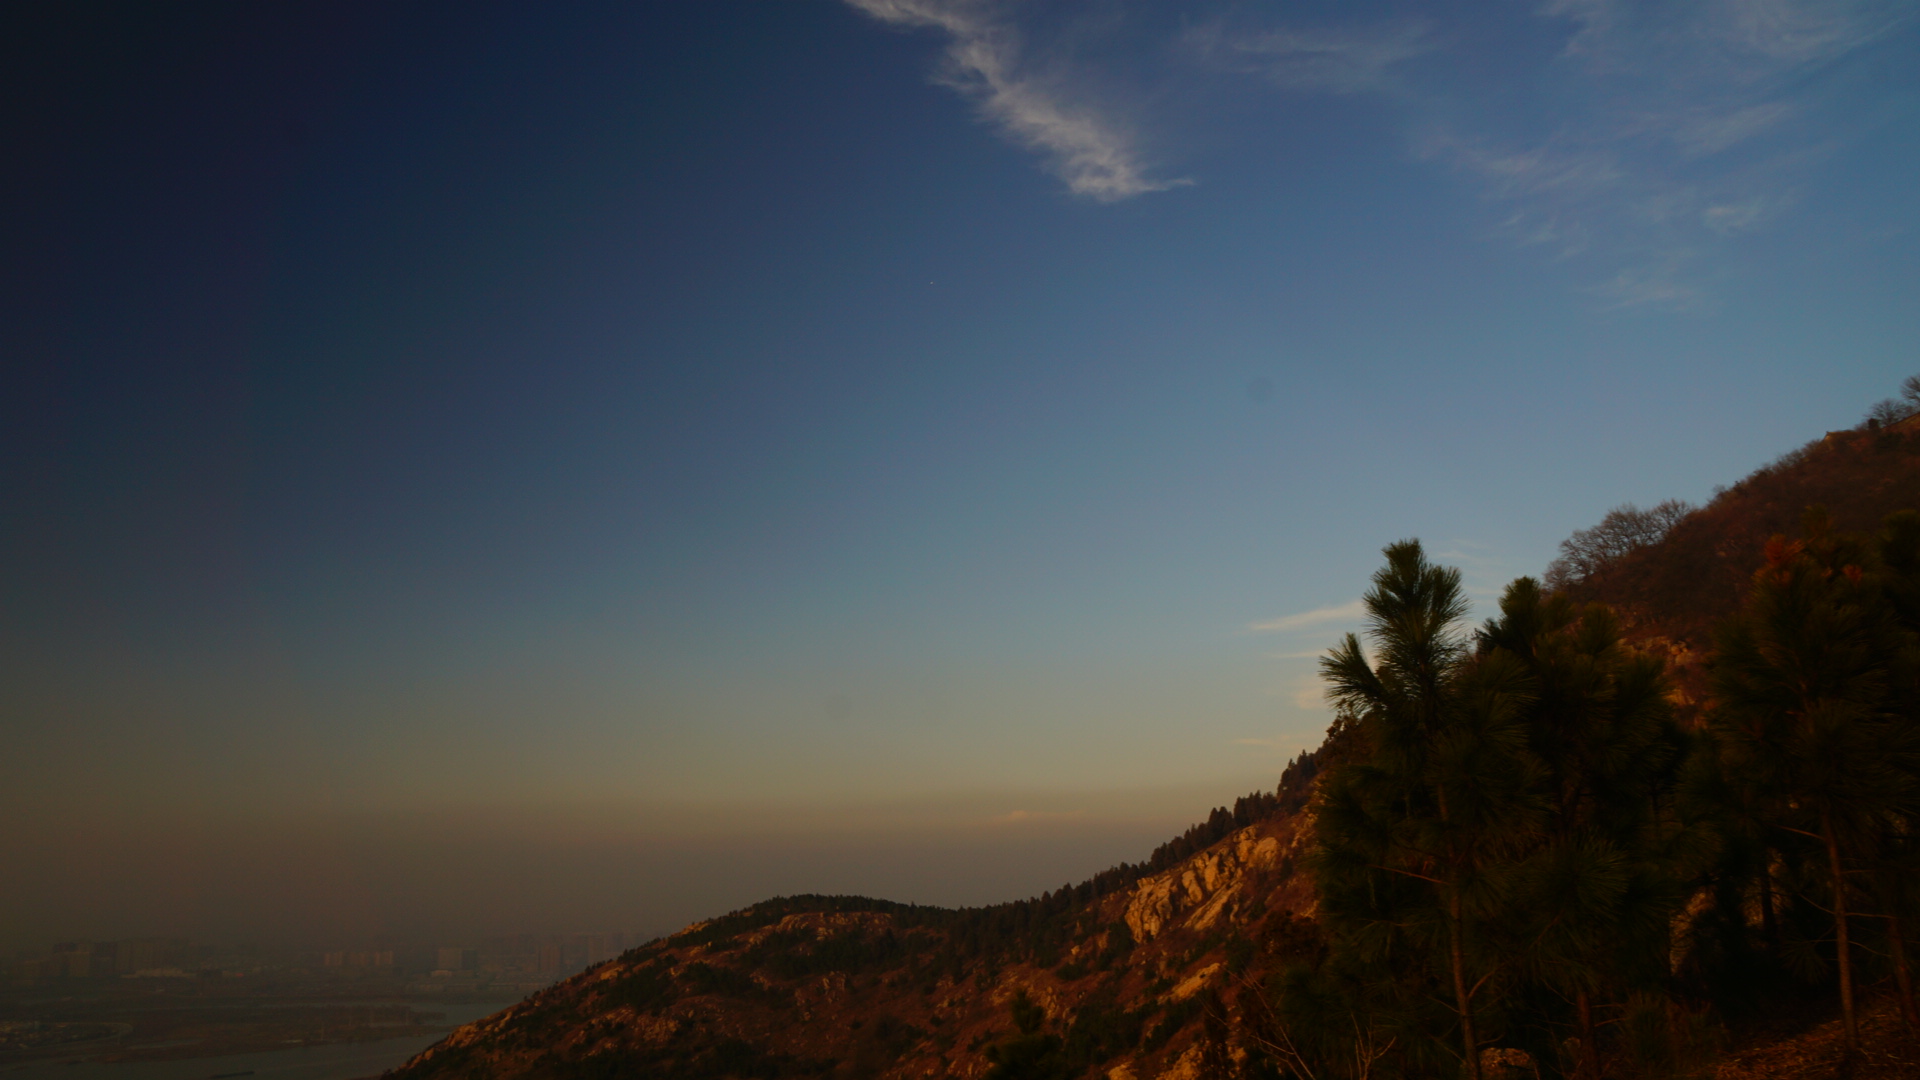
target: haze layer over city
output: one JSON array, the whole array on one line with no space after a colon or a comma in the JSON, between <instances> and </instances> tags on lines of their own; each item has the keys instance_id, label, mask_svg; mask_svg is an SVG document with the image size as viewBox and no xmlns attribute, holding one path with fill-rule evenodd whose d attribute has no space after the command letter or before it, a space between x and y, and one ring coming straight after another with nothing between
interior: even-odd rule
<instances>
[{"instance_id":1,"label":"haze layer over city","mask_svg":"<svg viewBox=\"0 0 1920 1080\"><path fill-rule=\"evenodd\" d=\"M1859 414L1920 367L1915 229L1920 223L1920 46L1913 3L1638 4L1609 0L1439 10L1405 4L820 2L758 4L50 6L6 15L0 495L1 950L50 978L67 942L150 942L156 971L255 946L325 965L468 971L465 949L521 958L529 982L774 894L843 893L950 906L1023 898L1146 853L1318 744L1329 720L1314 659L1361 618L1358 598L1386 543L1419 536L1482 605L1615 505L1691 500Z\"/></svg>"}]
</instances>

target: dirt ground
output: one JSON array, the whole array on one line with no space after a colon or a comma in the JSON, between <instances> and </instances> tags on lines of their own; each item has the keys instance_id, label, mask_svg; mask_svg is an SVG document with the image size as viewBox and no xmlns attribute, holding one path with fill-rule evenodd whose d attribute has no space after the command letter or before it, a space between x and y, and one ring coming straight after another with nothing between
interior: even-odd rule
<instances>
[{"instance_id":1,"label":"dirt ground","mask_svg":"<svg viewBox=\"0 0 1920 1080\"><path fill-rule=\"evenodd\" d=\"M1768 1042L1726 1056L1711 1074L1713 1080L1826 1080L1843 1077L1841 1024L1837 1017L1796 1036ZM1862 1054L1850 1073L1850 1080L1920 1080L1920 1036L1906 1028L1892 999L1873 1002L1861 1017Z\"/></svg>"}]
</instances>

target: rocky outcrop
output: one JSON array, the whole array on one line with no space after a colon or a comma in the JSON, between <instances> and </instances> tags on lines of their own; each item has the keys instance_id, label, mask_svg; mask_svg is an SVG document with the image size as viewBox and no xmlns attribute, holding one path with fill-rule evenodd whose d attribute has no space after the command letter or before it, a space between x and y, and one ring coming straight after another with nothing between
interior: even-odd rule
<instances>
[{"instance_id":1,"label":"rocky outcrop","mask_svg":"<svg viewBox=\"0 0 1920 1080\"><path fill-rule=\"evenodd\" d=\"M1170 1001L1181 1002L1193 997L1217 981L1223 970L1223 964L1216 962L1204 967L1179 983L1168 994Z\"/></svg>"},{"instance_id":2,"label":"rocky outcrop","mask_svg":"<svg viewBox=\"0 0 1920 1080\"><path fill-rule=\"evenodd\" d=\"M1202 932L1232 922L1246 903L1266 900L1265 894L1245 887L1250 874L1280 870L1288 856L1297 854L1307 835L1297 821L1288 821L1278 828L1263 824L1242 829L1179 867L1138 882L1124 910L1124 921L1136 941L1149 941L1176 925Z\"/></svg>"},{"instance_id":3,"label":"rocky outcrop","mask_svg":"<svg viewBox=\"0 0 1920 1080\"><path fill-rule=\"evenodd\" d=\"M1202 1070L1201 1066L1202 1048L1197 1044L1188 1047L1168 1068L1158 1074L1156 1080L1200 1080Z\"/></svg>"},{"instance_id":4,"label":"rocky outcrop","mask_svg":"<svg viewBox=\"0 0 1920 1080\"><path fill-rule=\"evenodd\" d=\"M1312 898L1291 870L1305 840L1300 815L1282 815L1238 829L1166 870L1107 891L1031 903L1012 925L985 912L952 912L830 897L775 902L693 927L564 982L497 1015L462 1028L400 1070L395 1080L514 1080L576 1075L775 1076L981 1077L990 1067L987 1050L1012 1037L1014 1001L1030 1001L1045 1014L1044 1030L1064 1038L1082 1015L1137 1016L1133 1046L1116 1045L1074 1065L1111 1080L1195 1080L1199 1066L1200 996L1232 991L1234 964L1247 964L1256 924L1270 913L1302 912Z\"/></svg>"}]
</instances>

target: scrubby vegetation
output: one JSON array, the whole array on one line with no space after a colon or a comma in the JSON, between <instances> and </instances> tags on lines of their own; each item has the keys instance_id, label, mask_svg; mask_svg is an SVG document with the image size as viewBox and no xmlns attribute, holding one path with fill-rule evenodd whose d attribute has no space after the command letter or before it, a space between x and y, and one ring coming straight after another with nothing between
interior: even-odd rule
<instances>
[{"instance_id":1,"label":"scrubby vegetation","mask_svg":"<svg viewBox=\"0 0 1920 1080\"><path fill-rule=\"evenodd\" d=\"M734 940L798 913L871 913L888 915L894 926L939 931L938 947L927 938L881 944L854 938L828 945L807 945L809 959L766 959L781 975L799 975L824 962L838 965L831 970L869 970L907 952L926 955L932 967L958 977L978 962L1030 961L1053 968L1065 946L1095 932L1109 930L1112 943L1092 964L1104 971L1131 947L1125 926L1107 927L1091 913L1100 898L1128 889L1140 879L1174 867L1237 830L1300 808L1307 800L1317 765L1315 753L1303 753L1290 764L1276 792L1255 792L1239 798L1231 808L1216 807L1205 821L1155 849L1144 863L1116 865L1077 885L1068 884L1034 898L977 908L949 909L856 897L803 895L770 900L690 928L670 939L676 946L710 945ZM779 945L756 946L755 962L775 956ZM845 959L826 961L810 959L815 955L844 955ZM768 941L798 941L792 937Z\"/></svg>"},{"instance_id":2,"label":"scrubby vegetation","mask_svg":"<svg viewBox=\"0 0 1920 1080\"><path fill-rule=\"evenodd\" d=\"M1702 653L1713 648L1715 628L1737 610L1773 536L1798 534L1805 509L1822 505L1833 531L1859 533L1875 531L1889 512L1920 505L1920 415L1897 423L1828 434L1784 455L1716 494L1707 504L1660 523L1657 540L1620 545L1584 562L1563 550L1558 580L1549 582L1577 602L1604 602L1636 627L1637 636L1658 635ZM1567 542L1593 556L1593 545L1578 542L1579 532ZM1645 513L1628 506L1609 514ZM1632 532L1607 528L1604 520L1595 531Z\"/></svg>"},{"instance_id":3,"label":"scrubby vegetation","mask_svg":"<svg viewBox=\"0 0 1920 1080\"><path fill-rule=\"evenodd\" d=\"M1844 1052L1858 1055L1856 992L1866 972L1891 977L1908 1024L1917 1023L1907 952L1920 894L1913 886L1920 818L1920 512L1900 511L1872 534L1840 534L1816 507L1797 539L1775 538L1706 663L1714 694L1694 728L1676 723L1661 655L1629 646L1613 613L1519 579L1505 591L1498 616L1471 636L1458 628L1466 608L1457 572L1430 564L1415 541L1392 546L1367 598L1371 649L1351 635L1322 664L1335 697L1365 748L1323 778L1314 875L1325 954L1277 972L1265 990L1279 1006L1273 1054L1300 1076L1483 1076L1483 1050L1505 1046L1563 1076L1652 1075L1709 1054L1724 1027L1789 1003L1838 1002Z\"/></svg>"},{"instance_id":4,"label":"scrubby vegetation","mask_svg":"<svg viewBox=\"0 0 1920 1080\"><path fill-rule=\"evenodd\" d=\"M1275 791L1248 794L1134 863L1014 903L955 910L832 895L776 898L661 939L519 1005L496 1029L449 1041L404 1070L408 1075L661 1078L968 1075L998 1080L1070 1080L1132 1064L1187 1080L1601 1079L1700 1076L1717 1061L1772 1061L1770 1076L1913 1076L1920 1038L1910 953L1920 911L1920 380L1858 430L1828 434L1697 506L1622 507L1570 538L1545 581L1515 580L1486 624L1468 628L1459 573L1433 564L1416 541L1392 545L1367 597L1368 633L1339 642L1322 665L1339 711L1323 745L1288 764ZM1814 1027L1804 1058L1754 1049L1755 1031ZM1215 884L1222 851L1265 839L1274 857ZM1194 895L1185 922L1139 913L1183 890Z\"/></svg>"}]
</instances>

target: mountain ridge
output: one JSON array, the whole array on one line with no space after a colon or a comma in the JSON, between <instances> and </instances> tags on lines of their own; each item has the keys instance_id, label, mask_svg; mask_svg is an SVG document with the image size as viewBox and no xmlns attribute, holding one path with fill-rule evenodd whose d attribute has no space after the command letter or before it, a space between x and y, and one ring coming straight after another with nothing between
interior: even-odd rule
<instances>
[{"instance_id":1,"label":"mountain ridge","mask_svg":"<svg viewBox=\"0 0 1920 1080\"><path fill-rule=\"evenodd\" d=\"M1116 1078L1189 1074L1178 1063L1195 1059L1203 995L1258 972L1256 940L1281 940L1286 922L1311 918L1312 895L1293 867L1311 833L1306 809L1276 810L1164 868L1108 891L1061 890L1030 902L976 909L941 909L854 897L781 897L693 926L598 966L456 1033L411 1061L394 1076L671 1076L982 1075L1016 997L1037 1005L1068 1057Z\"/></svg>"},{"instance_id":2,"label":"mountain ridge","mask_svg":"<svg viewBox=\"0 0 1920 1080\"><path fill-rule=\"evenodd\" d=\"M1110 1080L1209 1080L1213 1077L1278 1078L1287 1043L1260 989L1271 976L1326 952L1311 881L1296 870L1314 842L1314 793L1320 773L1355 754L1355 726L1337 720L1321 747L1291 762L1274 792L1255 792L1163 845L1141 864L1124 864L1036 898L980 908L944 909L855 897L783 896L689 927L576 976L453 1034L389 1075L398 1080L643 1077L694 1080L728 1077L1106 1077ZM1659 536L1594 564L1561 588L1575 602L1610 604L1633 647L1667 659L1678 715L1696 717L1708 693L1704 658L1715 623L1734 609L1771 536L1796 532L1812 504L1838 529L1873 529L1890 510L1920 507L1920 418L1828 435L1764 467L1676 520Z\"/></svg>"}]
</instances>

